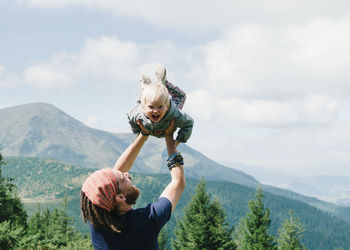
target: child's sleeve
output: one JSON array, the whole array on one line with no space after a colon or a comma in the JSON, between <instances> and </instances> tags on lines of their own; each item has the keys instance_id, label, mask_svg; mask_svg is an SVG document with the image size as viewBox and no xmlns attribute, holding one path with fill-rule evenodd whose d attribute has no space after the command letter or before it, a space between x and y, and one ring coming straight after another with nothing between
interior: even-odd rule
<instances>
[{"instance_id":1,"label":"child's sleeve","mask_svg":"<svg viewBox=\"0 0 350 250\"><path fill-rule=\"evenodd\" d=\"M186 143L189 138L190 138L192 131L194 122L193 118L184 112L180 110L176 110L178 111L178 115L175 118L175 126L179 128L180 128L177 134L176 140L182 143Z\"/></svg>"},{"instance_id":2,"label":"child's sleeve","mask_svg":"<svg viewBox=\"0 0 350 250\"><path fill-rule=\"evenodd\" d=\"M132 132L135 134L137 134L141 132L141 129L137 123L138 114L137 109L137 107L134 108L127 113L128 120L131 127Z\"/></svg>"},{"instance_id":3,"label":"child's sleeve","mask_svg":"<svg viewBox=\"0 0 350 250\"><path fill-rule=\"evenodd\" d=\"M139 134L141 130L138 124L131 120L129 120L129 123L131 127L132 132L135 134Z\"/></svg>"}]
</instances>

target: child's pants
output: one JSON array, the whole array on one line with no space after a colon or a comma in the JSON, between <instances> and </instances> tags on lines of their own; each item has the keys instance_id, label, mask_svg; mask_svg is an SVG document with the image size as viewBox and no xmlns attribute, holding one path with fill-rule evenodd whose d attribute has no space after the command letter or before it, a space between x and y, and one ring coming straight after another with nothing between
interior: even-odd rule
<instances>
[{"instance_id":1,"label":"child's pants","mask_svg":"<svg viewBox=\"0 0 350 250\"><path fill-rule=\"evenodd\" d=\"M180 87L175 86L171 83L166 80L165 83L167 84L165 85L168 91L171 96L171 100L175 105L177 108L181 110L185 102L186 98L186 93L179 88Z\"/></svg>"}]
</instances>

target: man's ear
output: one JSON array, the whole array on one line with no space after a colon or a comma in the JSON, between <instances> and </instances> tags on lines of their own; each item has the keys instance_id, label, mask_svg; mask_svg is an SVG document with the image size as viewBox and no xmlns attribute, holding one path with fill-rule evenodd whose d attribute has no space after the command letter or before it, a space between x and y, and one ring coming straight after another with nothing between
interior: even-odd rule
<instances>
[{"instance_id":1,"label":"man's ear","mask_svg":"<svg viewBox=\"0 0 350 250\"><path fill-rule=\"evenodd\" d=\"M118 194L116 197L117 202L124 201L126 200L126 198L124 194Z\"/></svg>"}]
</instances>

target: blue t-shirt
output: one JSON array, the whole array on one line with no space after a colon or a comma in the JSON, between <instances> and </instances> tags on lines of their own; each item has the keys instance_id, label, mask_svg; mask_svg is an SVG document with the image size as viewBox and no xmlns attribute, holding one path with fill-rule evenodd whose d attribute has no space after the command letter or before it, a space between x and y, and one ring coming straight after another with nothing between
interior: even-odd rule
<instances>
[{"instance_id":1,"label":"blue t-shirt","mask_svg":"<svg viewBox=\"0 0 350 250\"><path fill-rule=\"evenodd\" d=\"M158 249L158 235L161 229L170 218L172 207L171 203L166 197L161 197L155 202L148 205L144 208L132 209L125 214L124 229L122 233L109 233L94 227L89 223L91 234L92 243L95 249L104 250L108 249L123 250L153 250Z\"/></svg>"}]
</instances>

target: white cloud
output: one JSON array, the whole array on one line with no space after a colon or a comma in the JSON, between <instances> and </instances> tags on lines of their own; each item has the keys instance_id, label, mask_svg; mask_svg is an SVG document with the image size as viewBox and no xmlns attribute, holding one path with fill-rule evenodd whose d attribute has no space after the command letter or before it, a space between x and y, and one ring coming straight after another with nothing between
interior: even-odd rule
<instances>
[{"instance_id":1,"label":"white cloud","mask_svg":"<svg viewBox=\"0 0 350 250\"><path fill-rule=\"evenodd\" d=\"M332 173L332 171L350 176L350 169L342 168L337 167L337 164L349 165L349 153L350 128L349 123L334 122L326 126L316 126L311 129L302 127L294 128L290 128L284 127L278 130L273 130L268 127L239 126L241 124L233 123L224 125L214 121L209 124L199 120L197 116L195 120L197 125L189 142L191 146L210 157L220 162L231 161L244 163L257 166L263 171L265 169L271 169L293 174L307 175L328 174ZM325 164L321 170L319 164ZM203 144L203 140L209 142Z\"/></svg>"},{"instance_id":2,"label":"white cloud","mask_svg":"<svg viewBox=\"0 0 350 250\"><path fill-rule=\"evenodd\" d=\"M114 37L103 37L97 40L93 39L88 39L85 43L85 47L80 52L75 54L72 58L71 64L77 63L80 75L89 74L97 76L110 76L110 77L122 80L130 80L135 78L135 74L130 74L130 72L134 71L140 61L138 47L134 43L128 42L123 42Z\"/></svg>"},{"instance_id":3,"label":"white cloud","mask_svg":"<svg viewBox=\"0 0 350 250\"><path fill-rule=\"evenodd\" d=\"M237 123L255 126L299 126L330 123L338 118L339 102L332 97L332 93L344 93L344 85L318 77L324 73L324 68L309 65L322 65L329 62L321 61L323 56L310 63L313 54L307 52L317 40L331 34L345 31L350 21L331 22L324 30L325 34L319 32L324 21L319 21L303 26L292 26L286 29L266 29L256 26L248 26L230 30L218 39L184 50L172 42L166 41L148 45L119 40L116 36L109 37L105 36L97 39L87 39L82 49L75 52L62 52L53 56L51 60L28 68L24 73L26 81L42 88L65 86L94 78L94 84L109 82L116 84L123 84L127 82L135 82L141 72L152 71L156 61L161 61L169 67L185 68L183 64L179 67L179 61L189 65L188 71L190 76L188 80L195 89L188 97L190 113L196 114L204 121L217 121L223 123ZM338 43L323 41L323 45L316 46L320 54L329 45L337 51L344 51L344 58L338 53L339 63L335 59L332 64L338 63L340 67L328 68L327 74L335 76L341 72L346 76L342 81L348 80L346 67L339 70L348 59L347 36L342 34L338 39Z\"/></svg>"},{"instance_id":4,"label":"white cloud","mask_svg":"<svg viewBox=\"0 0 350 250\"><path fill-rule=\"evenodd\" d=\"M24 78L26 82L33 85L38 88L42 89L46 89L50 88L55 87L63 88L72 83L72 79L69 75L59 72L57 72L53 69L47 68L43 66L34 65L25 70L24 74Z\"/></svg>"},{"instance_id":5,"label":"white cloud","mask_svg":"<svg viewBox=\"0 0 350 250\"><path fill-rule=\"evenodd\" d=\"M81 82L92 82L99 85L104 83L118 85L138 81L140 74L151 72L153 77L154 66L161 62L167 65L178 61L183 61L179 48L173 43L168 41L160 42L150 45L136 44L132 42L125 42L120 40L115 36L109 37L105 36L97 39L90 38L86 40L81 50L73 52L61 52L54 55L49 61L39 63L26 69L24 74L26 82L41 88L60 87Z\"/></svg>"},{"instance_id":6,"label":"white cloud","mask_svg":"<svg viewBox=\"0 0 350 250\"><path fill-rule=\"evenodd\" d=\"M0 65L0 87L10 87L15 85L19 83L19 77L16 75L8 71L4 66Z\"/></svg>"},{"instance_id":7,"label":"white cloud","mask_svg":"<svg viewBox=\"0 0 350 250\"><path fill-rule=\"evenodd\" d=\"M196 115L200 121L216 123L220 126L224 125L235 124L258 126L299 126L325 124L335 121L338 116L338 109L339 105L338 101L329 98L325 96L313 95L302 98L295 98L277 101L246 98L224 98L213 96L209 91L196 91L189 94L187 104L188 112Z\"/></svg>"},{"instance_id":8,"label":"white cloud","mask_svg":"<svg viewBox=\"0 0 350 250\"><path fill-rule=\"evenodd\" d=\"M259 24L273 26L277 26L287 23L303 23L315 18L341 18L349 13L350 5L348 1L343 0L339 0L336 4L332 1L318 1L314 0L306 1L299 0L295 1L291 0L281 1L261 1L257 0L245 1L232 1L228 0L214 1L203 1L197 0L189 1L183 0L173 1L165 0L167 1L151 0L147 1L137 0L133 1L109 0L14 0L19 4L26 4L34 7L45 8L64 8L78 6L110 12L116 15L131 18L144 20L156 26L175 28L182 31L186 30L207 32L209 30L213 30L226 29L231 26L251 24Z\"/></svg>"},{"instance_id":9,"label":"white cloud","mask_svg":"<svg viewBox=\"0 0 350 250\"><path fill-rule=\"evenodd\" d=\"M74 52L61 52L54 55L49 61L34 65L25 70L24 77L27 83L32 84L39 88L63 87L83 81L94 77L100 80L95 84L100 84L106 79L118 82L134 80L137 76L135 70L139 62L138 54L139 54L137 46L132 43L119 41L116 37L103 37L99 39L87 39L84 46L80 51Z\"/></svg>"},{"instance_id":10,"label":"white cloud","mask_svg":"<svg viewBox=\"0 0 350 250\"><path fill-rule=\"evenodd\" d=\"M338 118L339 102L330 96L328 91L341 92L342 88L326 80L321 79L317 76L323 73L323 69L313 70L305 66L306 60L295 56L299 51L307 50L308 43L299 41L308 41L307 34L297 36L301 31L310 30L309 26L297 28L293 27L285 31L277 30L265 30L259 27L243 27L238 30L231 30L222 37L203 45L198 45L184 51L174 43L166 41L150 45L139 44L121 41L115 36L96 39L87 39L82 49L76 52L64 52L54 55L50 61L30 67L24 73L27 82L41 88L65 86L93 78L95 85L105 81L117 84L128 82L135 82L140 72L153 71L154 62L159 58L170 67L182 61L193 67L188 69L191 76L189 80L197 89L189 94L187 107L192 114L196 114L204 121L216 121L222 123L237 123L255 126L299 126L330 123ZM276 40L276 35L281 40Z\"/></svg>"},{"instance_id":11,"label":"white cloud","mask_svg":"<svg viewBox=\"0 0 350 250\"><path fill-rule=\"evenodd\" d=\"M291 55L295 62L299 64L303 68L318 76L320 80L332 81L335 86L346 83L347 86L350 75L347 65L350 65L350 33L348 32L350 29L350 18L336 21L324 19L325 20L316 20L303 27L290 27L288 34L290 39L294 41L296 48Z\"/></svg>"},{"instance_id":12,"label":"white cloud","mask_svg":"<svg viewBox=\"0 0 350 250\"><path fill-rule=\"evenodd\" d=\"M304 95L304 93L312 93L349 95L350 90L348 82L350 78L348 67L350 63L350 36L348 31L350 27L350 19L338 20L340 21L318 20L307 25L295 26L289 26L283 29L273 29L257 26L248 26L230 30L221 37L197 48L193 53L191 64L195 66L191 74L193 81L197 82L199 87L203 85L217 95L225 97L234 96L257 96L261 98L284 98L294 95Z\"/></svg>"}]
</instances>

